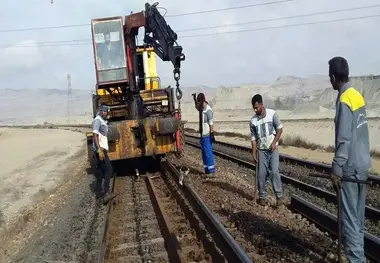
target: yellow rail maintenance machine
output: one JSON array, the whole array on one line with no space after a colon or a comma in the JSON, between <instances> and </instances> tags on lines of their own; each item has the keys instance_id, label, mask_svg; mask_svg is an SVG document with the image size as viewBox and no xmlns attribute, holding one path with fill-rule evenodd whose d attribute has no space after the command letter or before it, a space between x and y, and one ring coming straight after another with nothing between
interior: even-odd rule
<instances>
[{"instance_id":1,"label":"yellow rail maintenance machine","mask_svg":"<svg viewBox=\"0 0 380 263\"><path fill-rule=\"evenodd\" d=\"M161 157L167 154L174 154L180 158L183 144L183 125L181 121L180 101L182 97L182 92L179 85L181 61L186 60L181 47L176 43L177 35L166 22L164 18L157 9L158 2L152 5L146 2L144 11L126 16L124 22L122 17L112 17L96 19L92 19L92 35L97 84L96 91L93 95L93 117L95 117L98 107L102 104L110 106L109 132L108 136L109 144L108 154L111 161L149 156ZM156 55L164 61L171 61L174 67L173 73L176 84L176 89L170 87L162 88L156 69ZM139 27L144 27L145 31L143 45L137 45L136 41ZM92 132L87 132L87 138L89 157L91 154ZM176 108L175 99L179 100Z\"/></svg>"}]
</instances>

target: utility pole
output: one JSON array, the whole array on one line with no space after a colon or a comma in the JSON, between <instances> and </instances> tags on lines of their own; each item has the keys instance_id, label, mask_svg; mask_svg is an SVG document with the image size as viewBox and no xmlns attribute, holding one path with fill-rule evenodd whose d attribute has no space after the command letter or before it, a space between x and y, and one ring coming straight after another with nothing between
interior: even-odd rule
<instances>
[{"instance_id":1,"label":"utility pole","mask_svg":"<svg viewBox=\"0 0 380 263\"><path fill-rule=\"evenodd\" d=\"M67 119L68 117L67 121L69 125L71 121L70 116L71 118L72 108L72 97L71 80L71 76L69 73L67 76L68 89L68 93L67 110Z\"/></svg>"}]
</instances>

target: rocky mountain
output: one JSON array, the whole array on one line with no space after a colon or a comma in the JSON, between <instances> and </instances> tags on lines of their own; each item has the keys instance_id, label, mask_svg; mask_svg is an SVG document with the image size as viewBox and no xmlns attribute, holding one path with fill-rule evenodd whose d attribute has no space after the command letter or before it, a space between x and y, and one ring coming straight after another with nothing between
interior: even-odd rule
<instances>
[{"instance_id":1,"label":"rocky mountain","mask_svg":"<svg viewBox=\"0 0 380 263\"><path fill-rule=\"evenodd\" d=\"M378 74L377 76L373 75L368 75L370 76L366 76L352 77L350 79L351 85L355 87L359 91L361 92L365 99L368 109L380 108L380 77ZM336 92L331 89L326 89L321 93L319 97L315 98L311 103L319 105L329 108L333 108L335 104Z\"/></svg>"}]
</instances>

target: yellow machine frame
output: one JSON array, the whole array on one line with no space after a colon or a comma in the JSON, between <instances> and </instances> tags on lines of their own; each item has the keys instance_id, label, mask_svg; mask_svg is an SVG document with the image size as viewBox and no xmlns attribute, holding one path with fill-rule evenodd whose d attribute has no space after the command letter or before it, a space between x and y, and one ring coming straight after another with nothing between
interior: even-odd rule
<instances>
[{"instance_id":1,"label":"yellow machine frame","mask_svg":"<svg viewBox=\"0 0 380 263\"><path fill-rule=\"evenodd\" d=\"M116 134L113 140L109 140L109 148L108 155L111 161L145 156L160 155L177 151L179 147L179 124L178 115L164 116L149 117L139 120L130 120L110 121L109 126L110 132ZM151 105L158 108L167 107L174 109L174 98L173 89L169 88L165 89L161 89L156 67L156 55L152 47L145 47L141 48L137 48L137 54L141 56L145 75L144 79L145 89L139 91L144 105ZM100 88L95 90L99 100L98 104L105 104L110 105L111 109L111 119L126 115L127 107L122 107L112 106L117 103L106 89ZM93 133L88 131L86 134L89 148L92 145ZM110 88L110 91L115 95L122 90L119 86L115 88ZM145 134L146 140L142 143L142 138L141 129ZM176 117L178 121L175 121ZM175 132L169 132L175 130Z\"/></svg>"}]
</instances>

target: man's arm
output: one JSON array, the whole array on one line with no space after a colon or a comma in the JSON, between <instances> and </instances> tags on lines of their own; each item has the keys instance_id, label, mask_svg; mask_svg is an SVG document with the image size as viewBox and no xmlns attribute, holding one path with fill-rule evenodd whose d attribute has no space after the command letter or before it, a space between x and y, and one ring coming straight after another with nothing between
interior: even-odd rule
<instances>
[{"instance_id":1,"label":"man's arm","mask_svg":"<svg viewBox=\"0 0 380 263\"><path fill-rule=\"evenodd\" d=\"M336 144L335 155L333 159L332 166L332 173L337 176L343 177L342 169L347 161L352 138L352 122L353 114L349 106L342 102L340 102L337 111L338 112L337 119Z\"/></svg>"},{"instance_id":2,"label":"man's arm","mask_svg":"<svg viewBox=\"0 0 380 263\"><path fill-rule=\"evenodd\" d=\"M101 121L99 119L95 119L93 122L92 126L94 142L97 149L100 149L99 138L99 136L100 132L99 132L101 125Z\"/></svg>"},{"instance_id":3,"label":"man's arm","mask_svg":"<svg viewBox=\"0 0 380 263\"><path fill-rule=\"evenodd\" d=\"M207 118L207 122L209 126L210 130L210 136L211 142L215 142L214 132L213 117L213 113L212 109L210 109L206 112Z\"/></svg>"},{"instance_id":4,"label":"man's arm","mask_svg":"<svg viewBox=\"0 0 380 263\"><path fill-rule=\"evenodd\" d=\"M278 142L282 134L283 128L283 126L277 113L278 112L276 112L273 117L273 124L276 131L276 135L273 142L275 145Z\"/></svg>"},{"instance_id":5,"label":"man's arm","mask_svg":"<svg viewBox=\"0 0 380 263\"><path fill-rule=\"evenodd\" d=\"M257 145L256 140L257 140L256 129L254 125L252 123L252 121L251 121L249 126L250 130L251 138L252 154L253 157L256 162L257 149Z\"/></svg>"},{"instance_id":6,"label":"man's arm","mask_svg":"<svg viewBox=\"0 0 380 263\"><path fill-rule=\"evenodd\" d=\"M210 128L210 133L213 133L214 132L213 119L213 112L212 110L208 110L206 113L208 121L208 124Z\"/></svg>"}]
</instances>

